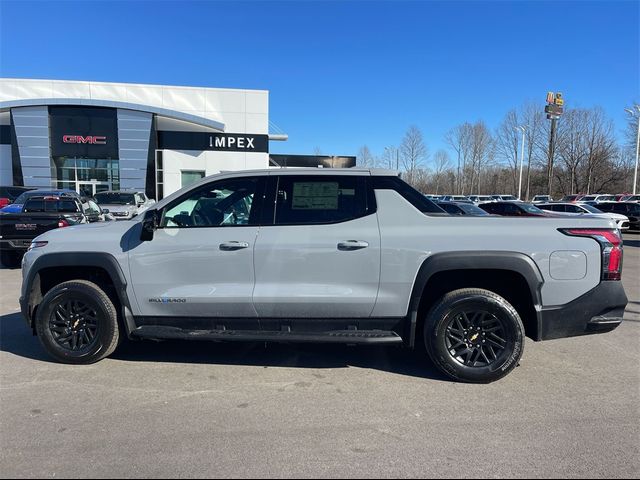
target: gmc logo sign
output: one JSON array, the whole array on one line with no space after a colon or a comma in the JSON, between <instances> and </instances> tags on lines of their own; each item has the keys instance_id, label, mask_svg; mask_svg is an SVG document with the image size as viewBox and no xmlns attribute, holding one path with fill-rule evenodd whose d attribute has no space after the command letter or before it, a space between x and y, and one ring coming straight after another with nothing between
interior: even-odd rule
<instances>
[{"instance_id":1,"label":"gmc logo sign","mask_svg":"<svg viewBox=\"0 0 640 480\"><path fill-rule=\"evenodd\" d=\"M93 136L71 135L63 135L63 143L80 144L85 144L104 145L108 142L105 136Z\"/></svg>"}]
</instances>

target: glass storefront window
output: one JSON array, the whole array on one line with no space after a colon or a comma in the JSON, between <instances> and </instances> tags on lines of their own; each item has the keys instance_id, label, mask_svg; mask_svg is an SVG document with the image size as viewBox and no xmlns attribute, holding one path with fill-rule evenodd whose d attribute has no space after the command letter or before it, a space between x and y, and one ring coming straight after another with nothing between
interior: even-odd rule
<instances>
[{"instance_id":1,"label":"glass storefront window","mask_svg":"<svg viewBox=\"0 0 640 480\"><path fill-rule=\"evenodd\" d=\"M61 157L53 157L51 164L52 185L57 188L68 188L77 191L87 192L87 184L91 184L91 188L99 190L111 189L116 190L120 188L119 169L119 161L116 159L93 159Z\"/></svg>"}]
</instances>

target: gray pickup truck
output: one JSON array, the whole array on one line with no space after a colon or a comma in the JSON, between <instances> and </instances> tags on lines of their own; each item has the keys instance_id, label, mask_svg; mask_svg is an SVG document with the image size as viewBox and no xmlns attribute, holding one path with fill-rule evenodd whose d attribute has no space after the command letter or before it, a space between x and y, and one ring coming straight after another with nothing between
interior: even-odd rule
<instances>
[{"instance_id":1,"label":"gray pickup truck","mask_svg":"<svg viewBox=\"0 0 640 480\"><path fill-rule=\"evenodd\" d=\"M133 221L79 226L50 231L38 237L23 260L22 313L48 353L63 363L88 364L112 354L121 339L179 339L225 341L316 342L355 344L399 344L412 348L423 347L438 368L451 377L466 382L491 382L503 377L517 365L522 355L525 335L536 341L610 331L621 323L627 299L620 281L623 249L620 233L611 220L592 218L526 218L449 216L392 172L357 169L274 169L228 173L209 177L164 199Z\"/></svg>"}]
</instances>

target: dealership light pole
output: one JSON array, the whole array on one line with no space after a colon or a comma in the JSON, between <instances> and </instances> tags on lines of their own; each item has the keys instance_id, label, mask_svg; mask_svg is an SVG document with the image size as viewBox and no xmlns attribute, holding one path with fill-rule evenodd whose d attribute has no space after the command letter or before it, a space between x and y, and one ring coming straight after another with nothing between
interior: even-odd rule
<instances>
[{"instance_id":1,"label":"dealership light pole","mask_svg":"<svg viewBox=\"0 0 640 480\"><path fill-rule=\"evenodd\" d=\"M549 141L548 160L547 172L548 178L548 195L552 196L553 170L553 166L555 150L555 145L556 127L557 121L563 113L564 109L564 100L562 92L548 92L547 97L547 104L545 107L545 112L547 115L547 119L551 120L550 137Z\"/></svg>"},{"instance_id":2,"label":"dealership light pole","mask_svg":"<svg viewBox=\"0 0 640 480\"><path fill-rule=\"evenodd\" d=\"M519 182L518 187L518 199L521 200L522 180L523 170L524 156L525 134L526 130L526 126L518 126L514 129L522 132L522 136L520 162Z\"/></svg>"},{"instance_id":3,"label":"dealership light pole","mask_svg":"<svg viewBox=\"0 0 640 480\"><path fill-rule=\"evenodd\" d=\"M637 122L636 147L635 164L633 186L633 194L636 195L636 188L637 183L638 167L640 152L640 105L634 105L635 110L631 109L625 109Z\"/></svg>"}]
</instances>

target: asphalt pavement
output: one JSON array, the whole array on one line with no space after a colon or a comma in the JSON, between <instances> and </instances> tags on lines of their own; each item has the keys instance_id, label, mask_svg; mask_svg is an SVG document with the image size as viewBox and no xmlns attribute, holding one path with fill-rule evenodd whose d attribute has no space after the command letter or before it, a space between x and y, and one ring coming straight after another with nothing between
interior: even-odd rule
<instances>
[{"instance_id":1,"label":"asphalt pavement","mask_svg":"<svg viewBox=\"0 0 640 480\"><path fill-rule=\"evenodd\" d=\"M640 477L640 235L626 234L623 283L630 301L623 324L612 333L537 343L527 340L520 366L504 379L489 385L469 385L452 382L438 373L426 358L399 348L167 342L127 343L110 358L90 366L69 366L51 362L21 319L17 302L21 271L0 269L0 477L551 477Z\"/></svg>"}]
</instances>

